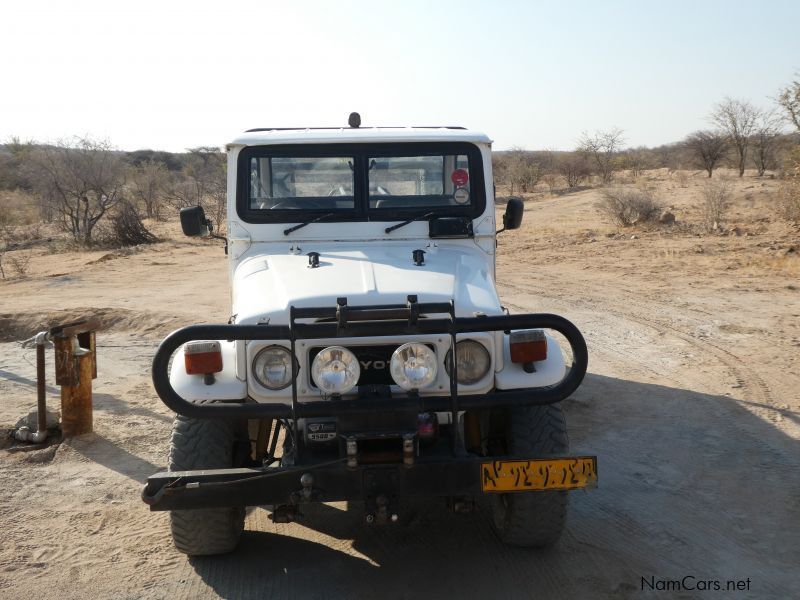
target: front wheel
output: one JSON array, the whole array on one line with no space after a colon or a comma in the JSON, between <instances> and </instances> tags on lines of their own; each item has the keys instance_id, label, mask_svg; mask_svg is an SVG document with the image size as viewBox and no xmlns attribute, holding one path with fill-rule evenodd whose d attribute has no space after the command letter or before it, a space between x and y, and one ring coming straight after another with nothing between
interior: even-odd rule
<instances>
[{"instance_id":1,"label":"front wheel","mask_svg":"<svg viewBox=\"0 0 800 600\"><path fill-rule=\"evenodd\" d=\"M168 468L172 471L237 467L242 424L222 419L196 419L177 415L173 424ZM244 527L245 506L203 509L177 510L170 511L170 522L173 541L179 551L192 556L221 554L233 551L237 545Z\"/></svg>"},{"instance_id":2,"label":"front wheel","mask_svg":"<svg viewBox=\"0 0 800 600\"><path fill-rule=\"evenodd\" d=\"M546 547L554 545L560 537L565 526L568 502L568 493L564 491L534 491L499 494L493 494L491 498L494 527L502 541L509 545L525 547ZM567 454L569 447L565 420L559 404L541 406L515 407L504 411L504 425L500 430L504 432L506 453L513 455L534 458L540 456Z\"/></svg>"}]
</instances>

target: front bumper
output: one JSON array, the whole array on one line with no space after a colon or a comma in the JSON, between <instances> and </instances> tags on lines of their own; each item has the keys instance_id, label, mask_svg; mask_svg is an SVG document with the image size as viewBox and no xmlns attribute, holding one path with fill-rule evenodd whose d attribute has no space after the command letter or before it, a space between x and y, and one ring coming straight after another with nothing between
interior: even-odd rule
<instances>
[{"instance_id":1,"label":"front bumper","mask_svg":"<svg viewBox=\"0 0 800 600\"><path fill-rule=\"evenodd\" d=\"M457 423L460 411L488 408L553 404L566 398L578 388L587 370L588 355L585 341L577 328L565 318L550 314L456 317L453 303L418 303L415 296L409 296L407 305L348 307L345 299L339 299L335 308L290 308L290 325L195 325L175 331L162 342L155 355L152 368L153 385L162 401L175 412L191 418L290 419L294 438L298 440L297 419L351 415L450 412L450 423ZM505 331L540 328L561 332L571 347L573 362L563 379L555 385L459 396L457 382L457 365L451 352L449 394L431 396L410 392L405 397L391 397L387 390L365 390L365 395L356 399L331 398L326 400L298 401L296 364L293 373L291 403L258 403L247 397L231 401L196 404L181 397L171 385L167 371L171 357L182 344L194 340L288 340L295 357L297 340L432 334L447 334L454 349L458 334L488 331ZM450 431L451 451L439 454L404 456L404 464L360 464L341 458L320 464L298 449L297 466L253 469L224 469L158 473L149 478L141 497L154 510L194 509L227 506L280 505L296 506L305 500L322 502L363 499L374 503L376 496L392 498L401 495L446 496L474 496L482 493L483 466L498 461L529 460L525 457L484 457L466 453L457 426ZM578 484L557 489L586 487Z\"/></svg>"},{"instance_id":2,"label":"front bumper","mask_svg":"<svg viewBox=\"0 0 800 600\"><path fill-rule=\"evenodd\" d=\"M292 467L219 469L202 471L161 472L150 477L142 493L143 500L153 511L234 506L279 505L298 505L304 502L330 502L348 500L365 500L370 504L379 494L392 498L408 496L448 497L461 496L474 497L486 492L486 474L498 471L493 465L526 460L507 457L420 457L412 467L399 464L346 466L344 459ZM547 487L547 491L576 489L594 486L597 480L596 459L592 457L575 457L568 459L581 467L579 477L567 477ZM565 457L558 457L555 461L564 463ZM525 485L519 485L519 491L526 491ZM587 474L582 470L588 461Z\"/></svg>"}]
</instances>

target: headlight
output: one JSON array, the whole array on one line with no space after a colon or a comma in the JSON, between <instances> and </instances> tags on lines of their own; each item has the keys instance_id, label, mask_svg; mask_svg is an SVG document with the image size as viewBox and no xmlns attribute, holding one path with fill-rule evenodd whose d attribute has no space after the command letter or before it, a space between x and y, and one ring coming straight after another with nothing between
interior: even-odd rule
<instances>
[{"instance_id":1,"label":"headlight","mask_svg":"<svg viewBox=\"0 0 800 600\"><path fill-rule=\"evenodd\" d=\"M412 342L404 344L397 348L391 357L390 368L391 374L394 380L398 385L407 390L419 390L429 385L436 379L437 367L435 353L426 345Z\"/></svg>"},{"instance_id":2,"label":"headlight","mask_svg":"<svg viewBox=\"0 0 800 600\"><path fill-rule=\"evenodd\" d=\"M313 380L319 389L328 394L343 394L350 390L357 384L360 374L360 367L357 359L353 353L344 347L333 346L324 349L317 354L312 363L311 372Z\"/></svg>"},{"instance_id":3,"label":"headlight","mask_svg":"<svg viewBox=\"0 0 800 600\"><path fill-rule=\"evenodd\" d=\"M456 344L457 356L457 379L459 384L470 385L475 384L485 377L489 370L491 365L491 357L483 344L473 340L463 340ZM450 352L448 351L445 361L445 369L449 376L450 373Z\"/></svg>"},{"instance_id":4,"label":"headlight","mask_svg":"<svg viewBox=\"0 0 800 600\"><path fill-rule=\"evenodd\" d=\"M287 348L280 346L270 346L263 349L257 353L253 361L253 373L257 381L263 386L272 390L280 390L290 385L292 378L292 358L291 353Z\"/></svg>"}]
</instances>

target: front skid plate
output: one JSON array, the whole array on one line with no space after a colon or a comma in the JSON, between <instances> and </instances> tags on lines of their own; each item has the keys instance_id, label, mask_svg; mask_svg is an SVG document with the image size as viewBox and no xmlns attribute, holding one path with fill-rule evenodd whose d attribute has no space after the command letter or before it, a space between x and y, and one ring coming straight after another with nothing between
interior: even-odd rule
<instances>
[{"instance_id":1,"label":"front skid plate","mask_svg":"<svg viewBox=\"0 0 800 600\"><path fill-rule=\"evenodd\" d=\"M476 495L491 491L529 491L545 489L574 489L593 486L597 479L596 457L557 457L532 459L516 457L470 457L419 459L413 466L407 467L400 464L382 465L360 465L354 468L346 467L344 461L264 469L247 468L162 472L149 477L141 496L152 510L166 510L242 506L294 504L304 501L328 502L347 500L362 500L377 493L401 496L447 496ZM581 477L566 478L564 485L539 487L534 483L538 480L531 466L558 468L565 464L581 464ZM491 489L487 484L487 475L498 474L504 481L506 472L514 475L515 480L529 483L511 488L507 486ZM381 481L391 481L393 489L376 490L364 480L372 481L376 471L383 471ZM304 478L305 486L300 482L304 475L311 475ZM524 470L519 465L528 465Z\"/></svg>"}]
</instances>

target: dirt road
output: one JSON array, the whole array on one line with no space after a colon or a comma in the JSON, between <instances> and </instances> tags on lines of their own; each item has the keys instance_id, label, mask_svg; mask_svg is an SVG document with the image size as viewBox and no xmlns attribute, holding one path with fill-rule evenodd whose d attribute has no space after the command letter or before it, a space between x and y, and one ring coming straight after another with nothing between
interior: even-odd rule
<instances>
[{"instance_id":1,"label":"dirt road","mask_svg":"<svg viewBox=\"0 0 800 600\"><path fill-rule=\"evenodd\" d=\"M499 276L501 296L512 311L557 312L576 322L588 340L591 359L585 384L564 404L573 450L598 454L600 483L596 490L572 494L568 530L555 551L539 552L506 548L493 535L485 507L476 515L453 516L439 506L411 506L404 527L365 529L337 505L317 506L301 524L274 525L261 507L250 510L241 547L231 556L188 560L171 546L165 514L148 512L139 499L140 482L165 464L171 416L153 394L147 372L155 343L164 330L184 323L225 320L228 300L223 257L219 248L169 243L128 255L102 253L65 257L66 264L36 256L34 277L0 286L0 423L8 427L35 402L33 356L10 341L37 329L43 312L55 318L84 307L99 309L112 328L99 336L100 360L95 402L95 435L28 453L0 450L0 586L4 598L77 598L371 598L454 597L479 598L796 597L800 551L800 380L800 297L793 265L770 270L760 263L760 243L780 236L771 230L748 238L698 240L689 234L666 237L657 232L607 237L590 210L591 191L530 206L523 231L501 237ZM733 592L650 592L643 578L654 585L688 576L684 583L741 581L749 589ZM49 403L57 405L57 390L50 388Z\"/></svg>"}]
</instances>

